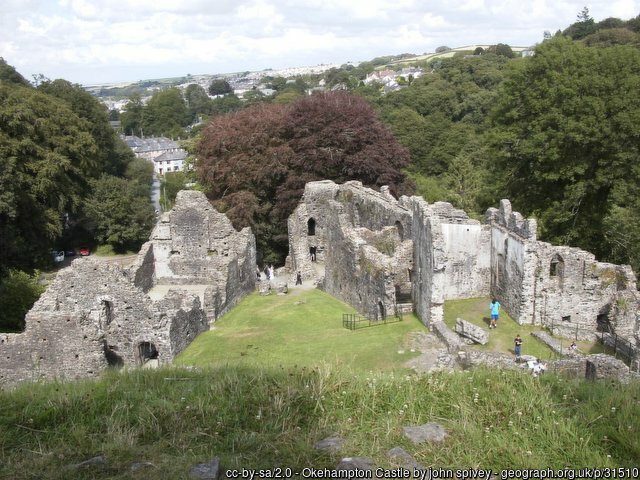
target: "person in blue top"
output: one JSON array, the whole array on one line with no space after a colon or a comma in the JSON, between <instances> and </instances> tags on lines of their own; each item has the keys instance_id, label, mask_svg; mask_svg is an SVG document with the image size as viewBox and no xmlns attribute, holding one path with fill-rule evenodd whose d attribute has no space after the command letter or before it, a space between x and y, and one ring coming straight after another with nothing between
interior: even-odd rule
<instances>
[{"instance_id":1,"label":"person in blue top","mask_svg":"<svg viewBox=\"0 0 640 480\"><path fill-rule=\"evenodd\" d=\"M491 319L490 328L496 328L498 319L499 319L500 303L494 298L490 304Z\"/></svg>"}]
</instances>

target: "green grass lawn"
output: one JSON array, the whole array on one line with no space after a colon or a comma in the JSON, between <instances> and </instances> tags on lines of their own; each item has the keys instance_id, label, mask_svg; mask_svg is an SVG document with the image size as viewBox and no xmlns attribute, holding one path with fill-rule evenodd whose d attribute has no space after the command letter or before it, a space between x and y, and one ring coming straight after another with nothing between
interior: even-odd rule
<instances>
[{"instance_id":1,"label":"green grass lawn","mask_svg":"<svg viewBox=\"0 0 640 480\"><path fill-rule=\"evenodd\" d=\"M504 352L514 354L514 338L519 333L523 340L522 349L522 355L532 355L541 359L552 359L558 357L546 345L530 335L531 332L543 330L540 326L520 325L511 318L502 307L496 329L489 329L490 319L489 306L491 299L487 297L459 300L452 300L445 302L445 323L453 330L457 318L461 318L481 327L489 332L489 342L485 345L479 345L472 347L480 350Z\"/></svg>"},{"instance_id":2,"label":"green grass lawn","mask_svg":"<svg viewBox=\"0 0 640 480\"><path fill-rule=\"evenodd\" d=\"M361 371L395 370L414 355L405 349L407 337L411 332L427 330L414 315L406 315L401 322L359 329L354 331L346 329L342 324L342 313L355 313L353 308L321 291L315 289L306 291L294 290L288 295L261 296L255 293L242 300L235 308L217 321L210 331L202 333L175 361L180 365L210 366L233 365L258 366L271 368L301 366L311 367L321 363L338 364Z\"/></svg>"},{"instance_id":3,"label":"green grass lawn","mask_svg":"<svg viewBox=\"0 0 640 480\"><path fill-rule=\"evenodd\" d=\"M489 332L489 342L485 345L477 345L473 347L479 350L504 352L514 354L514 338L519 333L523 340L522 355L532 355L538 358L547 360L560 358L559 356L549 349L546 345L530 335L532 332L545 330L539 325L520 325L511 318L504 309L501 309L499 322L496 329L489 329L490 319L489 308L490 298L486 297L446 301L444 311L445 323L453 330L457 318L461 318L481 327ZM606 352L604 348L599 342L577 341L578 348L583 353L589 354ZM554 337L568 348L573 340L556 336Z\"/></svg>"}]
</instances>

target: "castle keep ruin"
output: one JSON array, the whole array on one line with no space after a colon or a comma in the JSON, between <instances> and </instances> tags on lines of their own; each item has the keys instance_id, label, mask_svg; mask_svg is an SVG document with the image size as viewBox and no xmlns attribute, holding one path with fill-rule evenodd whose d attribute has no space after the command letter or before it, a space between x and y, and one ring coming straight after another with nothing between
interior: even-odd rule
<instances>
[{"instance_id":1,"label":"castle keep ruin","mask_svg":"<svg viewBox=\"0 0 640 480\"><path fill-rule=\"evenodd\" d=\"M536 222L512 211L509 200L501 200L499 209L492 208L487 211L484 224L469 218L466 213L443 201L429 204L419 197L402 197L397 201L384 186L379 193L365 187L359 182L348 182L340 186L330 181L308 183L300 204L289 219L289 254L286 264L293 276L298 270L307 278L313 277L326 291L348 303L371 318L392 314L410 301L421 320L427 325L442 321L444 300L489 296L495 296L518 323L544 325L560 335L591 337L598 331L611 330L636 344L638 340L638 310L640 303L635 276L630 267L598 262L593 255L577 248L556 246L536 240Z\"/></svg>"},{"instance_id":2,"label":"castle keep ruin","mask_svg":"<svg viewBox=\"0 0 640 480\"><path fill-rule=\"evenodd\" d=\"M0 334L0 385L12 385L22 381L56 377L73 378L96 376L109 365L126 365L131 366L171 362L199 333L209 329L209 324L255 288L255 239L248 228L237 233L226 216L215 211L202 192L183 191L178 194L174 209L160 217L148 243L144 244L133 265L128 268L107 264L90 257L76 259L71 266L60 271L55 280L26 316L26 330L21 334Z\"/></svg>"},{"instance_id":3,"label":"castle keep ruin","mask_svg":"<svg viewBox=\"0 0 640 480\"><path fill-rule=\"evenodd\" d=\"M640 299L631 267L598 262L591 253L570 247L554 246L536 239L536 222L512 211L508 200L488 210L482 223L444 202L429 204L418 196L395 199L384 186L379 193L354 181L339 185L329 181L307 183L302 200L289 219L289 255L285 263L293 284L298 271L306 279L313 278L324 290L348 303L370 318L379 319L400 311L413 310L426 326L441 326L445 300L495 295L516 322L544 326L561 335L590 337L600 330L613 331L638 347L640 331L638 317ZM225 215L216 212L201 192L181 191L173 209L160 218L152 234L129 269L88 258L77 259L59 275L27 315L23 334L0 334L0 386L41 378L94 376L109 365L139 365L169 362L214 321L255 288L256 249L254 237L248 227L237 233Z\"/></svg>"}]
</instances>

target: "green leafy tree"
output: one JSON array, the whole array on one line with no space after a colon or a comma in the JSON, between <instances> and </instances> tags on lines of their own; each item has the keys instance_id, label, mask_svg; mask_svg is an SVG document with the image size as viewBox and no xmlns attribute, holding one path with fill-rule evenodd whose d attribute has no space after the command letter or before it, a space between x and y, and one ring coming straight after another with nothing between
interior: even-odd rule
<instances>
[{"instance_id":1,"label":"green leafy tree","mask_svg":"<svg viewBox=\"0 0 640 480\"><path fill-rule=\"evenodd\" d=\"M138 249L148 238L154 223L154 211L147 194L142 195L136 184L125 179L107 175L103 176L92 182L93 190L91 195L86 201L85 210L87 218L92 222L96 239L101 243L110 245L118 252Z\"/></svg>"},{"instance_id":2,"label":"green leafy tree","mask_svg":"<svg viewBox=\"0 0 640 480\"><path fill-rule=\"evenodd\" d=\"M142 126L144 106L142 99L139 93L134 93L129 98L129 100L120 116L121 122L121 128L125 135L137 135L142 136Z\"/></svg>"},{"instance_id":3,"label":"green leafy tree","mask_svg":"<svg viewBox=\"0 0 640 480\"><path fill-rule=\"evenodd\" d=\"M97 151L95 160L98 165L98 170L85 172L87 176L99 176L102 172L114 175L122 175L128 162L133 159L133 154L120 140L110 124L107 109L97 98L87 92L79 85L75 85L65 80L58 79L53 81L45 81L38 86L39 90L66 102L77 116L87 121L97 147Z\"/></svg>"},{"instance_id":4,"label":"green leafy tree","mask_svg":"<svg viewBox=\"0 0 640 480\"><path fill-rule=\"evenodd\" d=\"M240 110L243 106L242 102L236 95L230 94L223 97L219 97L212 100L212 115L219 115Z\"/></svg>"},{"instance_id":5,"label":"green leafy tree","mask_svg":"<svg viewBox=\"0 0 640 480\"><path fill-rule=\"evenodd\" d=\"M640 45L640 34L634 32L625 28L613 28L600 30L584 38L583 41L587 46L594 47L606 47L616 45L627 45L636 46Z\"/></svg>"},{"instance_id":6,"label":"green leafy tree","mask_svg":"<svg viewBox=\"0 0 640 480\"><path fill-rule=\"evenodd\" d=\"M17 72L13 66L7 64L5 60L0 56L0 82L4 83L20 85L29 87L31 85L21 74Z\"/></svg>"},{"instance_id":7,"label":"green leafy tree","mask_svg":"<svg viewBox=\"0 0 640 480\"><path fill-rule=\"evenodd\" d=\"M0 317L0 331L5 332L18 332L24 330L25 324L25 316L44 291L45 287L38 283L39 273L36 271L33 275L17 270L10 270L5 277L0 280Z\"/></svg>"},{"instance_id":8,"label":"green leafy tree","mask_svg":"<svg viewBox=\"0 0 640 480\"><path fill-rule=\"evenodd\" d=\"M0 84L0 271L12 266L28 269L48 263L50 246L63 232L65 214L76 212L89 190L88 179L95 172L100 170L98 149L88 121L77 116L66 102L29 87Z\"/></svg>"},{"instance_id":9,"label":"green leafy tree","mask_svg":"<svg viewBox=\"0 0 640 480\"><path fill-rule=\"evenodd\" d=\"M220 95L225 95L233 93L233 89L229 83L229 82L223 79L216 79L212 81L209 87L209 94L213 96Z\"/></svg>"},{"instance_id":10,"label":"green leafy tree","mask_svg":"<svg viewBox=\"0 0 640 480\"><path fill-rule=\"evenodd\" d=\"M184 99L180 90L174 87L156 92L151 98L145 107L143 112L142 127L146 135L165 136L173 138L180 138L185 136L185 128L190 122L190 116Z\"/></svg>"},{"instance_id":11,"label":"green leafy tree","mask_svg":"<svg viewBox=\"0 0 640 480\"><path fill-rule=\"evenodd\" d=\"M557 37L538 46L535 56L518 65L510 74L499 97L500 101L493 115L493 140L497 170L493 178L504 179L505 187L516 208L525 213L537 216L544 238L555 243L575 245L593 252L601 259L610 259L612 250L611 237L602 239L603 225L607 218L635 218L637 205L630 201L638 197L640 181L640 136L640 97L634 93L640 91L640 51L632 47L589 48L562 37ZM627 261L638 264L638 260L628 257Z\"/></svg>"},{"instance_id":12,"label":"green leafy tree","mask_svg":"<svg viewBox=\"0 0 640 480\"><path fill-rule=\"evenodd\" d=\"M213 110L212 98L211 100L202 86L195 84L189 84L185 91L185 99L190 116L191 116L192 121L196 121L199 115L210 115Z\"/></svg>"},{"instance_id":13,"label":"green leafy tree","mask_svg":"<svg viewBox=\"0 0 640 480\"><path fill-rule=\"evenodd\" d=\"M594 19L590 16L589 9L585 6L577 17L577 21L562 32L564 35L576 40L582 39L591 34L595 33L597 27Z\"/></svg>"}]
</instances>

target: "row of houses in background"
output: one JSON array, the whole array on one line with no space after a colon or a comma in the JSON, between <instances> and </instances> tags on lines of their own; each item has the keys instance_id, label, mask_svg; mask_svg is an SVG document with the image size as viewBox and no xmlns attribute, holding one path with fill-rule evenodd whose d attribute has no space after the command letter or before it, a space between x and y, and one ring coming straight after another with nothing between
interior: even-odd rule
<instances>
[{"instance_id":1,"label":"row of houses in background","mask_svg":"<svg viewBox=\"0 0 640 480\"><path fill-rule=\"evenodd\" d=\"M187 151L180 147L177 142L165 137L158 137L142 138L135 136L122 136L123 140L132 150L137 157L145 159L153 163L154 167L154 173L161 176L171 172L183 171L185 167L185 161L188 155Z\"/></svg>"}]
</instances>

